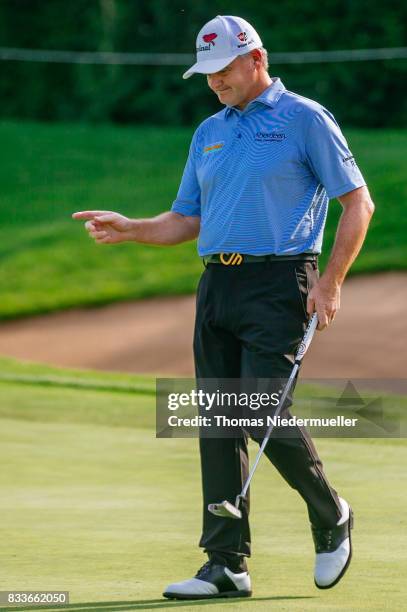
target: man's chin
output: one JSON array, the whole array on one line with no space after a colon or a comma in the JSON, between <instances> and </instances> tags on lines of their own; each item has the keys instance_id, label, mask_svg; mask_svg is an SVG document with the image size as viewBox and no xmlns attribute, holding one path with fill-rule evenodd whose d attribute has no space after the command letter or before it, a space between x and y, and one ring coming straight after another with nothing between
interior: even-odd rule
<instances>
[{"instance_id":1,"label":"man's chin","mask_svg":"<svg viewBox=\"0 0 407 612\"><path fill-rule=\"evenodd\" d=\"M219 99L223 104L227 104L232 106L235 104L234 100L234 96L233 96L231 91L228 90L223 93L218 93L218 97Z\"/></svg>"}]
</instances>

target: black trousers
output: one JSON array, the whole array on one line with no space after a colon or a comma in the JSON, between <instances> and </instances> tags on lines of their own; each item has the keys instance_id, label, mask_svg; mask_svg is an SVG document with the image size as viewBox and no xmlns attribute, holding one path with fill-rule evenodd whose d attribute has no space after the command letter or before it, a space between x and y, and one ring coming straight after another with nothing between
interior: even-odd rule
<instances>
[{"instance_id":1,"label":"black trousers","mask_svg":"<svg viewBox=\"0 0 407 612\"><path fill-rule=\"evenodd\" d=\"M278 379L287 380L293 367L293 356L301 340L307 323L306 302L308 292L319 276L316 260L289 260L246 263L239 266L225 266L221 264L208 264L200 280L197 293L197 308L194 337L194 352L197 379L218 378L272 378L278 385ZM203 495L203 530L199 544L212 557L237 571L245 569L245 557L250 557L249 498L241 504L242 520L216 517L207 510L208 504L226 499L233 503L248 474L248 434L246 430L241 437L227 438L199 438L200 448ZM308 433L304 428L297 427L286 438L280 432L270 438L264 453L291 487L298 491L307 505L310 522L317 527L330 527L336 524L341 515L338 496L329 484L316 450ZM289 396L286 408L288 414L292 400ZM259 445L263 439L251 435Z\"/></svg>"}]
</instances>

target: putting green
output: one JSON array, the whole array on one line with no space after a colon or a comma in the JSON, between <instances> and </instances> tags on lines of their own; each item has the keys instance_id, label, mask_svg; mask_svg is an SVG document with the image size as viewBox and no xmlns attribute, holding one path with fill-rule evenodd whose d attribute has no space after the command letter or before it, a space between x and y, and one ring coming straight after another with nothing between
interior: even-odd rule
<instances>
[{"instance_id":1,"label":"putting green","mask_svg":"<svg viewBox=\"0 0 407 612\"><path fill-rule=\"evenodd\" d=\"M404 610L406 597L407 547L405 510L407 499L406 474L407 445L401 440L316 440L331 482L351 503L355 511L354 559L344 580L332 591L317 591L312 580L313 550L304 504L264 459L252 485L252 520L253 554L250 564L254 594L253 599L218 602L168 602L160 597L167 583L189 577L206 558L197 547L201 521L199 468L196 439L155 439L153 394L111 388L132 381L130 377L80 373L81 387L66 383L76 375L38 367L35 375L44 379L52 373L54 385L9 380L0 382L0 480L1 590L69 590L72 610L128 610L170 608L198 611L211 606L231 606L235 609L304 611L385 610ZM96 387L102 385L110 384L110 389ZM7 369L11 379L13 365Z\"/></svg>"}]
</instances>

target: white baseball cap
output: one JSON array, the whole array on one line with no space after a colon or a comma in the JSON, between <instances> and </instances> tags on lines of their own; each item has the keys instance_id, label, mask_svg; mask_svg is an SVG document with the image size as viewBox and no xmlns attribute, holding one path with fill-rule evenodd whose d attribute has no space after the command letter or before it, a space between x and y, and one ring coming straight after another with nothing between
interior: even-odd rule
<instances>
[{"instance_id":1,"label":"white baseball cap","mask_svg":"<svg viewBox=\"0 0 407 612\"><path fill-rule=\"evenodd\" d=\"M210 74L223 69L237 57L263 46L260 37L252 26L246 21L239 17L218 15L218 16L205 24L198 34L196 43L197 53L197 62L188 70L183 74L183 78L187 79L195 73Z\"/></svg>"}]
</instances>

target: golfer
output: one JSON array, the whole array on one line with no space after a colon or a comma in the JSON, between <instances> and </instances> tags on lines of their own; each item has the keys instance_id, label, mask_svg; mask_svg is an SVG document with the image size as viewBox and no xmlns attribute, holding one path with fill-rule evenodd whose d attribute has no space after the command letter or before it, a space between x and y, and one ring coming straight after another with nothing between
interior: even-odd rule
<instances>
[{"instance_id":1,"label":"golfer","mask_svg":"<svg viewBox=\"0 0 407 612\"><path fill-rule=\"evenodd\" d=\"M198 287L194 347L197 378L269 378L287 380L293 367L293 359L311 314L317 312L320 331L332 322L340 305L341 285L364 240L374 208L364 179L333 115L320 104L287 90L279 78L269 76L267 53L258 34L250 24L239 17L218 16L204 25L197 37L197 61L184 75L185 79L197 72L206 75L207 84L224 107L201 123L194 134L180 187L171 210L149 219L131 219L111 211L87 211L75 213L73 218L86 220L86 230L99 245L129 241L160 245L173 245L198 238L198 252L206 265ZM238 438L200 438L203 496L203 529L200 542L209 558L194 577L168 585L163 596L184 599L249 596L252 589L246 561L250 556L249 499L242 501L242 520L213 516L207 504L226 499L233 504L248 474L247 433ZM298 492L306 503L316 552L314 578L317 588L330 588L340 580L350 563L352 514L349 504L332 489L308 432L298 427L293 437L272 436L264 452L290 486ZM343 208L332 252L324 273L319 277L317 259L321 251L328 201L337 197Z\"/></svg>"}]
</instances>

